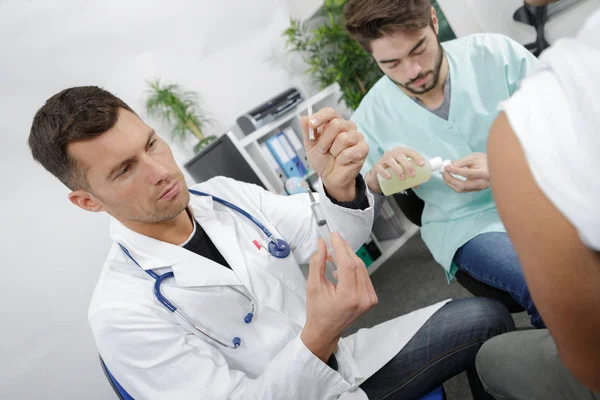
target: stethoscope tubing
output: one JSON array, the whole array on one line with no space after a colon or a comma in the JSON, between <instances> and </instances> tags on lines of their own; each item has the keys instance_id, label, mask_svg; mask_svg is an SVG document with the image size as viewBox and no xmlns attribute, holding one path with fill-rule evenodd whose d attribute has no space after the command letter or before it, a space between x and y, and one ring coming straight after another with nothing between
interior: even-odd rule
<instances>
[{"instance_id":1,"label":"stethoscope tubing","mask_svg":"<svg viewBox=\"0 0 600 400\"><path fill-rule=\"evenodd\" d=\"M158 274L151 270L144 270L142 267L123 244L118 243L120 247L127 257L155 280L154 285L154 295L160 303L186 323L196 331L205 337L229 349L236 350L241 344L241 339L235 336L231 345L219 339L214 337L197 325L162 294L161 289L162 282L175 276L172 271L162 274ZM191 189L188 189L190 193L199 196L209 196L219 203L229 207L250 220L260 229L261 229L276 248L281 245L285 245L289 249L289 245L281 239L274 239L272 233L261 223L253 216L237 206L225 200L209 194ZM228 286L230 289L235 291L244 297L250 302L252 309L244 318L245 323L250 323L254 317L255 309L255 303L251 298L241 291L232 287ZM287 253L283 258L290 252L287 249Z\"/></svg>"}]
</instances>

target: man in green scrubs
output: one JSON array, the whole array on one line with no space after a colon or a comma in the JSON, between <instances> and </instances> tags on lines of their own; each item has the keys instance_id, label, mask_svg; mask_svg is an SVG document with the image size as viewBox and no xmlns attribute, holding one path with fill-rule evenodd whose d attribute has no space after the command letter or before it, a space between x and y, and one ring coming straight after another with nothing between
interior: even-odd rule
<instances>
[{"instance_id":1,"label":"man in green scrubs","mask_svg":"<svg viewBox=\"0 0 600 400\"><path fill-rule=\"evenodd\" d=\"M527 310L535 327L544 327L530 295L518 259L499 216L490 190L486 150L489 129L497 114L498 103L510 97L522 79L535 69L538 60L519 44L504 36L496 34L478 34L440 44L438 37L438 18L429 0L349 0L345 8L346 29L374 58L385 75L379 80L364 98L352 118L366 138L370 148L363 170L368 186L373 193L382 194L376 174L389 178L386 168L391 168L402 179L415 173L409 158L421 165L427 160L437 156L454 161L442 174L435 172L429 181L414 190L425 203L422 219L422 236L437 262L441 264L450 281L459 269L485 284L507 292Z\"/></svg>"}]
</instances>

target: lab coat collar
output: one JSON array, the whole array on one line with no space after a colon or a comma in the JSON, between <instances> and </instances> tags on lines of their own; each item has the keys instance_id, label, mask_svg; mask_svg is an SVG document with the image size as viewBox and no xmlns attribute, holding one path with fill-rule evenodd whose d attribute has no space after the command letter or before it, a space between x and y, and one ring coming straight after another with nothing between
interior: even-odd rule
<instances>
[{"instance_id":1,"label":"lab coat collar","mask_svg":"<svg viewBox=\"0 0 600 400\"><path fill-rule=\"evenodd\" d=\"M226 240L227 246L232 250L222 253L232 269L227 268L206 258L202 257L179 246L173 245L138 233L126 227L115 219L112 218L110 232L111 238L125 247L144 270L167 268L172 268L177 285L184 287L207 286L238 285L248 283L246 267L242 253L237 244L235 228L231 215L213 211L213 201L211 197L192 196L188 207L218 248L223 248L222 240ZM240 277L245 278L242 283Z\"/></svg>"}]
</instances>

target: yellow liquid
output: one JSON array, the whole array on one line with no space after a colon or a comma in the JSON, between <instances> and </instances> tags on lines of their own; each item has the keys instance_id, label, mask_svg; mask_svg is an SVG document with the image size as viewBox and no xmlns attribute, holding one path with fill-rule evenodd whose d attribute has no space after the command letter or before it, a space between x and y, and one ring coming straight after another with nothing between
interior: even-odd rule
<instances>
[{"instance_id":1,"label":"yellow liquid","mask_svg":"<svg viewBox=\"0 0 600 400\"><path fill-rule=\"evenodd\" d=\"M424 166L419 166L412 160L410 160L415 170L415 176L411 177L405 173L405 179L401 180L399 178L392 168L387 168L386 171L392 176L391 179L387 180L377 174L377 176L380 186L384 195L388 196L408 189L426 182L430 179L432 174L429 162L425 162Z\"/></svg>"}]
</instances>

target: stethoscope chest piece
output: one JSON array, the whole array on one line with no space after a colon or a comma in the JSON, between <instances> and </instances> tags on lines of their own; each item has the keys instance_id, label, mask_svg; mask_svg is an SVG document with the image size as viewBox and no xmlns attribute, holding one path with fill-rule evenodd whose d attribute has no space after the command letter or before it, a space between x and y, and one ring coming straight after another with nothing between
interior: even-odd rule
<instances>
[{"instance_id":1,"label":"stethoscope chest piece","mask_svg":"<svg viewBox=\"0 0 600 400\"><path fill-rule=\"evenodd\" d=\"M286 258L290 253L290 249L289 244L285 241L281 239L274 239L269 242L268 246L268 250L270 254L277 258Z\"/></svg>"}]
</instances>

